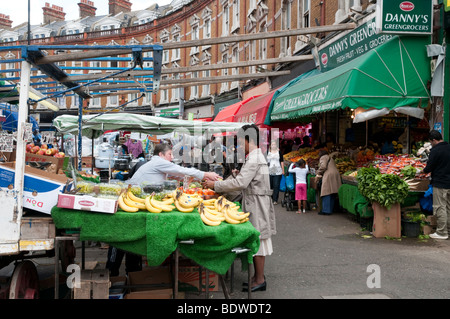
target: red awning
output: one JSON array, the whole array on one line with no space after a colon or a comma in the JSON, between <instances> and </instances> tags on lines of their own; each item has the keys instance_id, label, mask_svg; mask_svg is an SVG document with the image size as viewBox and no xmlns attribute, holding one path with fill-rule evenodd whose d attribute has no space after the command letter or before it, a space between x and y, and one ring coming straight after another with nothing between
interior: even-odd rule
<instances>
[{"instance_id":1,"label":"red awning","mask_svg":"<svg viewBox=\"0 0 450 319\"><path fill-rule=\"evenodd\" d=\"M212 121L212 117L207 117L209 118L204 118L194 119L194 121L197 121L208 122Z\"/></svg>"},{"instance_id":2,"label":"red awning","mask_svg":"<svg viewBox=\"0 0 450 319\"><path fill-rule=\"evenodd\" d=\"M268 127L264 123L266 116L268 110L273 96L276 90L271 91L271 92L258 96L242 105L234 117L234 122L255 123L259 128Z\"/></svg>"},{"instance_id":3,"label":"red awning","mask_svg":"<svg viewBox=\"0 0 450 319\"><path fill-rule=\"evenodd\" d=\"M240 110L241 106L245 104L259 96L258 94L258 96L254 96L247 99L228 106L219 112L214 119L214 122L237 122L235 119L235 114Z\"/></svg>"}]
</instances>

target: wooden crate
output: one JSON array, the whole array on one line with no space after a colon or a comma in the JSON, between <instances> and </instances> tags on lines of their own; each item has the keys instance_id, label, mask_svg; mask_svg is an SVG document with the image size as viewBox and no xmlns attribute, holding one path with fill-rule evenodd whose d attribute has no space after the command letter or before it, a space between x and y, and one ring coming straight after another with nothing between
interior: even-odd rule
<instances>
[{"instance_id":1,"label":"wooden crate","mask_svg":"<svg viewBox=\"0 0 450 319\"><path fill-rule=\"evenodd\" d=\"M80 288L74 288L74 299L109 299L109 289L110 285L109 274L109 269L95 269L93 270L82 270L81 273Z\"/></svg>"}]
</instances>

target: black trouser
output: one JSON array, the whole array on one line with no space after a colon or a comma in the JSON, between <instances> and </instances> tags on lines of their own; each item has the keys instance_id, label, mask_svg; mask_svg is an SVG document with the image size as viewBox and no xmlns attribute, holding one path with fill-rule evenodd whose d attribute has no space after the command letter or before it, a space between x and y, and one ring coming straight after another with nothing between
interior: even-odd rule
<instances>
[{"instance_id":1,"label":"black trouser","mask_svg":"<svg viewBox=\"0 0 450 319\"><path fill-rule=\"evenodd\" d=\"M281 174L279 175L270 175L270 186L273 191L272 198L272 199L274 202L278 202L279 192L282 175Z\"/></svg>"},{"instance_id":2,"label":"black trouser","mask_svg":"<svg viewBox=\"0 0 450 319\"><path fill-rule=\"evenodd\" d=\"M138 271L142 270L142 256L127 252L124 251L111 246L109 246L108 251L108 259L106 265L106 269L110 269L110 276L118 276L120 267L124 256L125 256L125 270L127 274L130 272Z\"/></svg>"}]
</instances>

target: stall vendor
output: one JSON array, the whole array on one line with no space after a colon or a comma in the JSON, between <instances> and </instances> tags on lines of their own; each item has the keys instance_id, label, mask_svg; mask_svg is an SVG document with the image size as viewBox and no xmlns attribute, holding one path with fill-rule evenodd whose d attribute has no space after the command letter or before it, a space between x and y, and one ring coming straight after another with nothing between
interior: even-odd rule
<instances>
[{"instance_id":1,"label":"stall vendor","mask_svg":"<svg viewBox=\"0 0 450 319\"><path fill-rule=\"evenodd\" d=\"M207 181L203 183L203 187L214 189L217 193L226 193L239 190L243 194L242 205L243 211L250 212L250 221L255 228L260 232L260 248L253 258L255 271L251 283L248 283L244 290L248 290L250 286L252 291L266 290L267 285L264 273L265 256L271 255L273 253L271 237L276 234L275 212L272 197L272 190L270 189L269 170L266 159L258 145L259 137L259 131L258 126L254 125L245 125L241 128L245 132L244 136L238 136L238 145L244 147L246 156L245 162L236 177L221 181Z\"/></svg>"},{"instance_id":2,"label":"stall vendor","mask_svg":"<svg viewBox=\"0 0 450 319\"><path fill-rule=\"evenodd\" d=\"M172 148L169 144L164 143L155 145L154 154L150 161L140 167L128 182L130 184L140 184L145 181L160 182L166 180L168 175L172 175L182 177L186 175L191 176L199 180L204 180L202 179L217 181L220 177L218 174L213 172L204 172L194 168L189 168L183 167L172 162L173 159Z\"/></svg>"}]
</instances>

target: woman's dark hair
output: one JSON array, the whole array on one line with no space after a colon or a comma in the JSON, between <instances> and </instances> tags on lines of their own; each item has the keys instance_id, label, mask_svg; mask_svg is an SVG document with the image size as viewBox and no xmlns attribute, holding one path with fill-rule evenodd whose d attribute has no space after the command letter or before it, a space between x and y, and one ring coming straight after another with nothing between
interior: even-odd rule
<instances>
[{"instance_id":1,"label":"woman's dark hair","mask_svg":"<svg viewBox=\"0 0 450 319\"><path fill-rule=\"evenodd\" d=\"M239 130L244 134L245 138L245 141L249 142L252 141L255 145L259 146L259 128L254 124L249 124L242 126L243 127Z\"/></svg>"},{"instance_id":2,"label":"woman's dark hair","mask_svg":"<svg viewBox=\"0 0 450 319\"><path fill-rule=\"evenodd\" d=\"M153 155L159 155L159 153L163 153L163 154L169 150L173 149L172 148L169 144L165 143L160 143L162 144L157 144L154 149Z\"/></svg>"},{"instance_id":3,"label":"woman's dark hair","mask_svg":"<svg viewBox=\"0 0 450 319\"><path fill-rule=\"evenodd\" d=\"M299 159L301 160L297 161L296 166L301 167L301 168L305 167L306 163L304 159Z\"/></svg>"},{"instance_id":4,"label":"woman's dark hair","mask_svg":"<svg viewBox=\"0 0 450 319\"><path fill-rule=\"evenodd\" d=\"M443 139L441 134L440 132L436 130L432 130L431 132L430 130L429 137L430 142L431 140L435 140L439 141Z\"/></svg>"},{"instance_id":5,"label":"woman's dark hair","mask_svg":"<svg viewBox=\"0 0 450 319\"><path fill-rule=\"evenodd\" d=\"M319 158L323 156L324 155L328 155L328 153L325 149L321 149L319 152Z\"/></svg>"}]
</instances>

